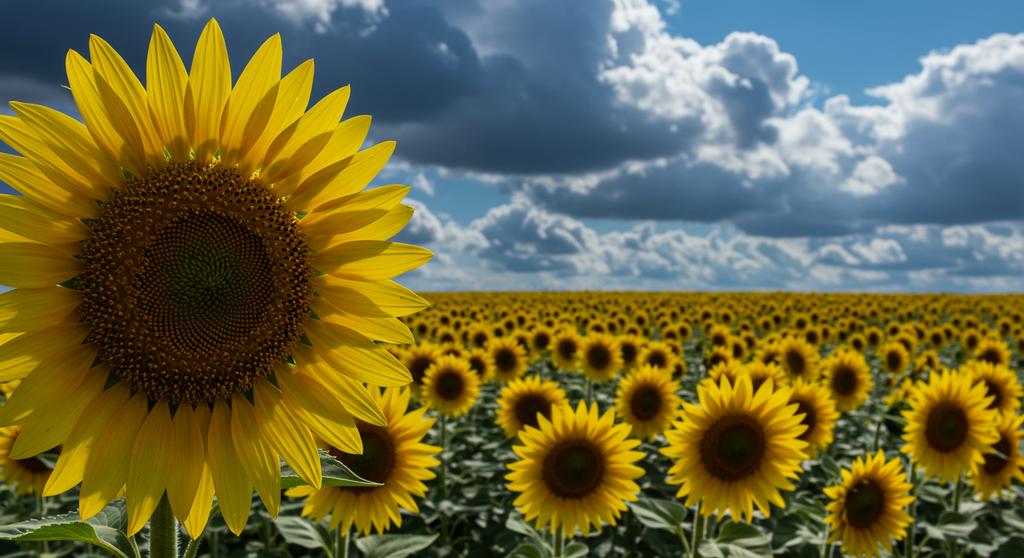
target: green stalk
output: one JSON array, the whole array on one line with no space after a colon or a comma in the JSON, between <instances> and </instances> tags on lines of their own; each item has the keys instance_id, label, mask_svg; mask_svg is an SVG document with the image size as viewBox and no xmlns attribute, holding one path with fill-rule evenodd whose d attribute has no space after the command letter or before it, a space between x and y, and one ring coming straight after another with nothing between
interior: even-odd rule
<instances>
[{"instance_id":1,"label":"green stalk","mask_svg":"<svg viewBox=\"0 0 1024 558\"><path fill-rule=\"evenodd\" d=\"M562 528L555 529L554 554L553 553L554 558L563 558L564 554L564 534Z\"/></svg>"},{"instance_id":2,"label":"green stalk","mask_svg":"<svg viewBox=\"0 0 1024 558\"><path fill-rule=\"evenodd\" d=\"M698 502L695 512L695 516L692 536L692 540L690 548L692 558L698 558L700 555L699 547L703 538L705 523L705 518L701 512L701 502Z\"/></svg>"},{"instance_id":3,"label":"green stalk","mask_svg":"<svg viewBox=\"0 0 1024 558\"><path fill-rule=\"evenodd\" d=\"M821 548L820 557L823 558L830 558L831 554L831 543L829 542L830 526L828 523L826 523L824 536Z\"/></svg>"},{"instance_id":4,"label":"green stalk","mask_svg":"<svg viewBox=\"0 0 1024 558\"><path fill-rule=\"evenodd\" d=\"M586 402L588 407L592 404L593 398L593 383L589 376L586 380Z\"/></svg>"},{"instance_id":5,"label":"green stalk","mask_svg":"<svg viewBox=\"0 0 1024 558\"><path fill-rule=\"evenodd\" d=\"M914 558L915 550L917 500L916 496L917 490L917 470L913 463L908 463L910 466L910 474L911 494L915 497L910 506L910 511L911 521L908 530L905 547L905 558Z\"/></svg>"},{"instance_id":6,"label":"green stalk","mask_svg":"<svg viewBox=\"0 0 1024 558\"><path fill-rule=\"evenodd\" d=\"M199 539L190 539L185 551L183 558L196 558L199 549L201 544L201 538Z\"/></svg>"},{"instance_id":7,"label":"green stalk","mask_svg":"<svg viewBox=\"0 0 1024 558\"><path fill-rule=\"evenodd\" d=\"M150 520L150 558L178 558L178 541L177 524L166 495L164 493Z\"/></svg>"},{"instance_id":8,"label":"green stalk","mask_svg":"<svg viewBox=\"0 0 1024 558\"><path fill-rule=\"evenodd\" d=\"M349 545L350 531L346 530L343 534L339 526L335 552L334 554L335 558L349 558L349 551L350 543Z\"/></svg>"}]
</instances>

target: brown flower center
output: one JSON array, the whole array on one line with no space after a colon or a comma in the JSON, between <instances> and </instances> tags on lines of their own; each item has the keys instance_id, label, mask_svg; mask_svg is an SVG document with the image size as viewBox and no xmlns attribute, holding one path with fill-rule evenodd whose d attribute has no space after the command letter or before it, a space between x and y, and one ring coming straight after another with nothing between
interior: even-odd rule
<instances>
[{"instance_id":1,"label":"brown flower center","mask_svg":"<svg viewBox=\"0 0 1024 558\"><path fill-rule=\"evenodd\" d=\"M1006 436L1001 434L1000 440L991 447L998 453L988 453L984 455L984 463L983 468L986 474L995 475L1001 472L1009 464L1009 459L1014 451L1009 440Z\"/></svg>"},{"instance_id":2,"label":"brown flower center","mask_svg":"<svg viewBox=\"0 0 1024 558\"><path fill-rule=\"evenodd\" d=\"M802 414L805 416L801 419L801 423L807 427L805 431L798 436L799 439L806 441L812 435L816 425L816 413L813 405L803 400L799 400L796 402L798 406L797 414Z\"/></svg>"},{"instance_id":3,"label":"brown flower center","mask_svg":"<svg viewBox=\"0 0 1024 558\"><path fill-rule=\"evenodd\" d=\"M357 426L363 445L363 453L358 455L345 453L330 447L329 452L358 476L366 480L379 483L384 483L389 480L392 471L396 463L396 453L393 440L387 429L359 421L357 421ZM375 487L345 487L346 489L361 490L371 490Z\"/></svg>"},{"instance_id":4,"label":"brown flower center","mask_svg":"<svg viewBox=\"0 0 1024 558\"><path fill-rule=\"evenodd\" d=\"M518 363L515 352L511 349L507 348L502 348L495 352L494 357L495 365L498 370L504 373L509 373L515 370Z\"/></svg>"},{"instance_id":5,"label":"brown flower center","mask_svg":"<svg viewBox=\"0 0 1024 558\"><path fill-rule=\"evenodd\" d=\"M89 223L91 232L78 255L84 268L75 285L82 295L81 316L90 329L88 338L116 377L154 400L195 403L228 397L248 390L256 380L269 374L275 365L287 359L310 313L312 270L307 242L294 216L271 191L257 181L244 178L234 169L191 162L172 165L131 180L103 205L98 219Z\"/></svg>"},{"instance_id":6,"label":"brown flower center","mask_svg":"<svg viewBox=\"0 0 1024 558\"><path fill-rule=\"evenodd\" d=\"M925 433L926 439L932 448L942 453L947 453L958 449L967 437L969 429L969 424L964 410L958 405L952 402L947 401L938 404L932 409L927 418Z\"/></svg>"},{"instance_id":7,"label":"brown flower center","mask_svg":"<svg viewBox=\"0 0 1024 558\"><path fill-rule=\"evenodd\" d=\"M866 529L875 524L884 512L886 500L884 491L875 481L866 479L861 481L849 490L846 496L844 507L847 523L857 529Z\"/></svg>"},{"instance_id":8,"label":"brown flower center","mask_svg":"<svg viewBox=\"0 0 1024 558\"><path fill-rule=\"evenodd\" d=\"M766 450L766 441L762 427L751 417L746 415L729 415L721 418L706 431L700 443L700 456L705 469L716 478L727 482L736 481L747 477L757 471Z\"/></svg>"},{"instance_id":9,"label":"brown flower center","mask_svg":"<svg viewBox=\"0 0 1024 558\"><path fill-rule=\"evenodd\" d=\"M542 415L546 418L550 418L551 414L552 403L545 397L538 393L529 393L518 398L513 405L513 411L517 421L524 426L539 427L539 420L538 416Z\"/></svg>"},{"instance_id":10,"label":"brown flower center","mask_svg":"<svg viewBox=\"0 0 1024 558\"><path fill-rule=\"evenodd\" d=\"M633 415L638 419L642 421L647 421L652 419L660 413L663 403L661 393L657 386L651 385L642 385L635 390L629 400L630 408Z\"/></svg>"},{"instance_id":11,"label":"brown flower center","mask_svg":"<svg viewBox=\"0 0 1024 558\"><path fill-rule=\"evenodd\" d=\"M612 363L612 355L606 346L599 344L591 346L587 349L586 358L590 367L596 370L604 370Z\"/></svg>"},{"instance_id":12,"label":"brown flower center","mask_svg":"<svg viewBox=\"0 0 1024 558\"><path fill-rule=\"evenodd\" d=\"M451 401L459 399L465 393L465 382L462 376L458 372L450 370L440 370L434 381L434 390L437 396L446 401Z\"/></svg>"},{"instance_id":13,"label":"brown flower center","mask_svg":"<svg viewBox=\"0 0 1024 558\"><path fill-rule=\"evenodd\" d=\"M848 366L842 365L834 370L832 377L832 388L835 393L840 396L849 396L855 393L859 384L859 380L857 372Z\"/></svg>"},{"instance_id":14,"label":"brown flower center","mask_svg":"<svg viewBox=\"0 0 1024 558\"><path fill-rule=\"evenodd\" d=\"M558 497L569 499L580 499L591 493L602 483L605 467L605 460L600 450L590 440L569 440L560 443L553 447L543 461L542 470L542 478L550 491Z\"/></svg>"}]
</instances>

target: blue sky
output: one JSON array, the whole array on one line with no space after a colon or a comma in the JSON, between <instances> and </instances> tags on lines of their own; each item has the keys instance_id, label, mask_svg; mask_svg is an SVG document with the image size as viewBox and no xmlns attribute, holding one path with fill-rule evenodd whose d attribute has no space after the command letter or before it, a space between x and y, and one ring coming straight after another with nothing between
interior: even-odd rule
<instances>
[{"instance_id":1,"label":"blue sky","mask_svg":"<svg viewBox=\"0 0 1024 558\"><path fill-rule=\"evenodd\" d=\"M152 3L112 0L79 3L39 0L8 7L0 33L0 98L50 104L74 114L62 72L66 49L87 50L89 32L111 41L141 75L152 22L165 26L186 61L203 22L216 16L225 30L236 73L265 37L282 32L287 65L315 58L319 96L347 82L354 88L349 113L375 115L371 141L397 139L397 155L378 183L410 183L417 214L399 240L429 245L437 258L405 281L419 289L738 289L992 291L1024 290L1024 109L1024 7L1015 2L877 1L850 2L697 0L162 0Z\"/></svg>"}]
</instances>

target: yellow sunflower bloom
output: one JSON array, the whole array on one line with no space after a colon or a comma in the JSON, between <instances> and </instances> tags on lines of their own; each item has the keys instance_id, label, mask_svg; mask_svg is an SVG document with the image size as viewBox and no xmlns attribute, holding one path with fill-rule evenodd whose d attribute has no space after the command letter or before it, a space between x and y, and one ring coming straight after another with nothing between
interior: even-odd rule
<instances>
[{"instance_id":1,"label":"yellow sunflower bloom","mask_svg":"<svg viewBox=\"0 0 1024 558\"><path fill-rule=\"evenodd\" d=\"M614 413L610 410L601 415L595 402L589 408L581 401L574 410L566 405L554 409L550 420L540 415L538 428L527 426L519 435L520 444L513 448L519 460L510 464L507 476L509 490L518 494L514 502L527 521L535 521L539 530L549 525L552 531L560 530L569 538L579 529L585 536L603 524L614 525L629 501L637 501L640 488L634 480L643 475L643 469L634 464L643 457L643 453L634 450L641 442L629 436L630 426L614 423Z\"/></svg>"},{"instance_id":2,"label":"yellow sunflower bloom","mask_svg":"<svg viewBox=\"0 0 1024 558\"><path fill-rule=\"evenodd\" d=\"M899 459L886 460L883 452L879 450L876 454L867 458L859 457L853 462L852 467L841 471L842 484L823 489L831 501L827 506L828 515L825 521L830 528L829 542L841 542L844 553L855 556L882 556L882 550L890 551L894 542L903 539L912 519L905 508L914 501L914 496L910 494L911 487Z\"/></svg>"},{"instance_id":3,"label":"yellow sunflower bloom","mask_svg":"<svg viewBox=\"0 0 1024 558\"><path fill-rule=\"evenodd\" d=\"M579 358L581 372L591 380L597 382L602 382L610 380L622 369L623 363L617 340L612 336L607 334L593 333L582 339Z\"/></svg>"},{"instance_id":4,"label":"yellow sunflower bloom","mask_svg":"<svg viewBox=\"0 0 1024 558\"><path fill-rule=\"evenodd\" d=\"M974 383L969 375L946 371L932 373L927 384L921 384L911 394L910 408L902 413L907 422L903 438L906 443L902 449L918 465L924 468L927 474L952 483L976 465L984 462L984 455L999 438L995 431L998 415L996 411L988 408L992 400L987 394L984 383Z\"/></svg>"},{"instance_id":5,"label":"yellow sunflower bloom","mask_svg":"<svg viewBox=\"0 0 1024 558\"><path fill-rule=\"evenodd\" d=\"M452 356L444 356L437 360L425 374L421 393L424 403L431 408L448 417L459 417L468 412L476 402L479 394L479 378L470 368L466 360Z\"/></svg>"},{"instance_id":6,"label":"yellow sunflower bloom","mask_svg":"<svg viewBox=\"0 0 1024 558\"><path fill-rule=\"evenodd\" d=\"M817 382L808 382L798 379L792 386L790 402L798 405L797 413L802 415L801 421L807 428L799 437L809 444L808 451L809 457L813 457L820 450L824 450L833 441L833 432L838 414L835 407L835 403L826 388Z\"/></svg>"},{"instance_id":7,"label":"yellow sunflower bloom","mask_svg":"<svg viewBox=\"0 0 1024 558\"><path fill-rule=\"evenodd\" d=\"M53 463L40 455L19 459L10 458L10 453L20 430L19 426L0 427L0 479L9 484L14 485L16 491L23 494L30 494L41 495L53 469ZM52 450L44 453L58 453L54 447Z\"/></svg>"},{"instance_id":8,"label":"yellow sunflower bloom","mask_svg":"<svg viewBox=\"0 0 1024 558\"><path fill-rule=\"evenodd\" d=\"M838 350L829 356L822 364L825 385L828 387L839 411L844 412L858 408L866 401L874 385L870 367L860 352L849 350Z\"/></svg>"},{"instance_id":9,"label":"yellow sunflower bloom","mask_svg":"<svg viewBox=\"0 0 1024 558\"><path fill-rule=\"evenodd\" d=\"M677 394L680 390L680 384L662 370L648 365L644 365L630 373L619 382L615 400L615 411L624 421L632 426L632 433L635 437L649 439L663 432L671 423L676 416L681 400Z\"/></svg>"},{"instance_id":10,"label":"yellow sunflower bloom","mask_svg":"<svg viewBox=\"0 0 1024 558\"><path fill-rule=\"evenodd\" d=\"M400 508L413 513L419 513L415 499L424 496L428 490L424 482L436 477L430 469L440 464L435 457L442 448L422 443L423 439L435 421L425 416L426 407L407 412L410 396L408 389L390 388L381 391L375 388L370 391L374 400L381 408L386 420L383 426L358 421L357 427L364 444L362 455L354 455L337 448L328 446L328 451L359 476L382 485L374 487L348 487L326 486L319 489L309 486L296 487L288 491L287 496L307 498L301 515L320 520L330 515L329 528L348 532L353 525L359 533L365 536L372 531L383 533L393 526L402 526Z\"/></svg>"},{"instance_id":11,"label":"yellow sunflower bloom","mask_svg":"<svg viewBox=\"0 0 1024 558\"><path fill-rule=\"evenodd\" d=\"M528 366L526 350L512 338L504 337L492 339L489 343L487 349L494 364L493 378L501 382L508 382L520 377L526 370Z\"/></svg>"},{"instance_id":12,"label":"yellow sunflower bloom","mask_svg":"<svg viewBox=\"0 0 1024 558\"><path fill-rule=\"evenodd\" d=\"M971 473L971 482L976 492L982 500L990 500L1009 490L1013 481L1024 482L1024 458L1021 454L1022 425L1024 417L1004 412L996 428L999 438L991 447L997 451L984 454L982 463L976 462Z\"/></svg>"},{"instance_id":13,"label":"yellow sunflower bloom","mask_svg":"<svg viewBox=\"0 0 1024 558\"><path fill-rule=\"evenodd\" d=\"M549 380L545 381L535 375L510 381L501 391L498 400L497 423L509 438L515 438L524 426L539 427L538 416L543 416L550 419L552 409L559 407L567 402L566 394L557 382Z\"/></svg>"},{"instance_id":14,"label":"yellow sunflower bloom","mask_svg":"<svg viewBox=\"0 0 1024 558\"><path fill-rule=\"evenodd\" d=\"M805 429L797 412L798 405L789 403L790 389L777 389L769 379L754 393L749 377L742 374L734 387L725 376L719 384L704 381L698 387L699 405L684 402L681 417L666 434L670 445L661 452L676 461L669 470L668 483L681 485L676 497L686 497L687 507L701 502L701 513L706 516L728 513L733 517L749 522L755 505L766 516L770 516L770 503L783 508L785 503L779 492L796 488L790 480L797 478L809 444L799 438Z\"/></svg>"},{"instance_id":15,"label":"yellow sunflower bloom","mask_svg":"<svg viewBox=\"0 0 1024 558\"><path fill-rule=\"evenodd\" d=\"M412 343L412 333L397 318L424 308L427 302L391 280L431 258L425 249L386 241L406 225L413 211L401 203L409 188L390 186L363 191L391 156L395 144L387 142L359 151L368 131L368 116L340 121L350 89L335 90L307 110L313 75L312 60L281 77L281 39L276 34L262 45L234 82L221 29L213 20L203 29L188 73L164 30L153 27L145 88L118 53L99 37L91 37L89 60L72 50L67 56L68 84L84 123L43 106L12 102L15 116L0 116L0 139L22 155L0 154L0 179L23 195L2 197L0 227L11 233L0 240L0 283L16 288L4 295L4 306L19 310L4 316L0 331L20 333L0 345L0 354L19 363L0 370L0 381L23 380L0 412L0 425L22 425L10 457L19 460L60 445L63 449L43 493L55 495L81 484L79 515L89 519L124 488L127 502L127 533L138 533L164 497L193 538L204 529L215 493L228 528L239 534L247 522L254 487L272 515L279 511L281 457L309 484L319 487L322 475L314 437L328 439L349 453L363 450L354 418L380 419L380 412L362 384L396 386L410 382L408 370L375 342Z\"/></svg>"},{"instance_id":16,"label":"yellow sunflower bloom","mask_svg":"<svg viewBox=\"0 0 1024 558\"><path fill-rule=\"evenodd\" d=\"M983 383L986 389L986 395L992 398L989 407L1003 413L1015 414L1021 405L1021 397L1024 391L1015 373L1004 365L999 365L986 361L978 360L965 363L960 369L960 373L970 375L976 383Z\"/></svg>"}]
</instances>

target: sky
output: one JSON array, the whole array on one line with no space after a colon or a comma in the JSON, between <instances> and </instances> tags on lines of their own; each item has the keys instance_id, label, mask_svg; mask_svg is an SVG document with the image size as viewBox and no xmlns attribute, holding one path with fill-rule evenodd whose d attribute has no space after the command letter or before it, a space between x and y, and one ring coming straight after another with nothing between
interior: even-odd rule
<instances>
[{"instance_id":1,"label":"sky","mask_svg":"<svg viewBox=\"0 0 1024 558\"><path fill-rule=\"evenodd\" d=\"M397 139L397 153L375 184L408 183L416 216L396 240L425 245L436 253L432 262L402 280L419 290L653 289L1021 292L1024 288L1024 5L1018 2L737 0L195 0L63 2L38 0L6 5L0 35L0 98L45 104L78 114L65 88L64 59L68 48L87 54L90 32L106 38L142 77L153 22L165 27L187 64L200 30L211 16L223 26L236 76L263 39L281 32L287 68L315 58L315 97L350 83L353 95L345 117L371 113L374 122L368 143Z\"/></svg>"}]
</instances>

